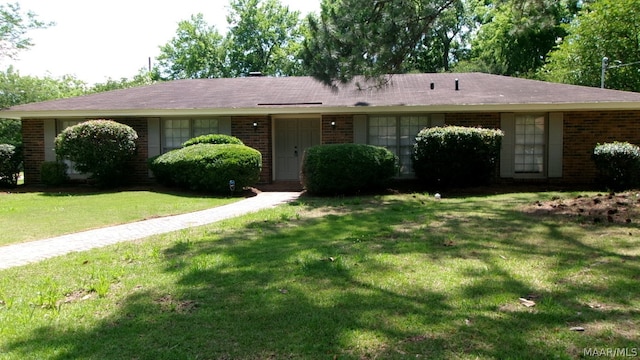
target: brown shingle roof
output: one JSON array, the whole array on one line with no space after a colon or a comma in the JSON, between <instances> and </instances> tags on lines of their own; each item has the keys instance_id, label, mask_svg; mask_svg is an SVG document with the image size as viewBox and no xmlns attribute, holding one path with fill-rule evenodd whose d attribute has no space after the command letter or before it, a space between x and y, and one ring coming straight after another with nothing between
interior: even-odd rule
<instances>
[{"instance_id":1,"label":"brown shingle roof","mask_svg":"<svg viewBox=\"0 0 640 360\"><path fill-rule=\"evenodd\" d=\"M568 105L572 108L579 108L583 105L601 104L605 108L620 106L627 108L640 108L640 93L627 92L544 82L478 73L440 73L436 74L415 74L393 75L387 85L379 88L366 87L359 91L354 84L345 85L336 91L327 87L310 77L259 77L180 80L71 98L15 106L5 110L4 117L16 117L55 114L106 112L141 114L159 114L168 111L214 110L218 113L234 113L241 110L257 113L273 113L283 109L293 109L298 112L311 111L334 111L340 108L367 107L368 111L386 108L404 108L463 109L459 107L503 109L516 105L552 105L558 108ZM459 79L459 91L455 90L455 79ZM434 83L434 90L429 86Z\"/></svg>"}]
</instances>

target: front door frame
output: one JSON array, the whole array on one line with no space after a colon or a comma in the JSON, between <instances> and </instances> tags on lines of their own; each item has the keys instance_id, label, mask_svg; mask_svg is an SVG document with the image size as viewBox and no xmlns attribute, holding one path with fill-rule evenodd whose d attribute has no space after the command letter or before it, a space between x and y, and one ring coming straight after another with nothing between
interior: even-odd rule
<instances>
[{"instance_id":1,"label":"front door frame","mask_svg":"<svg viewBox=\"0 0 640 360\"><path fill-rule=\"evenodd\" d=\"M277 121L285 119L289 119L306 120L315 122L316 129L318 133L317 137L318 145L322 143L322 116L319 114L313 114L295 115L284 115L272 116L272 169L273 167L272 176L272 180L275 181L285 180L286 181L292 179L278 179L278 165L277 161L278 155L278 135L276 131L277 127ZM302 157L304 149L300 149L300 157Z\"/></svg>"}]
</instances>

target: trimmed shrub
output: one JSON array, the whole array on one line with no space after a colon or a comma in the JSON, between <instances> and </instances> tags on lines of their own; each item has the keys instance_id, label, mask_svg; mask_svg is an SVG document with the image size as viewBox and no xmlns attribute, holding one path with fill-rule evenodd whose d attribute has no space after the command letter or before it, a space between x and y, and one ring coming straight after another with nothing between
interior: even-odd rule
<instances>
[{"instance_id":1,"label":"trimmed shrub","mask_svg":"<svg viewBox=\"0 0 640 360\"><path fill-rule=\"evenodd\" d=\"M127 173L126 163L134 157L136 152L136 142L138 135L131 127L109 120L90 120L67 128L55 138L55 150L58 156L73 161L75 170L90 174L101 186L113 186L121 184L124 180Z\"/></svg>"},{"instance_id":2,"label":"trimmed shrub","mask_svg":"<svg viewBox=\"0 0 640 360\"><path fill-rule=\"evenodd\" d=\"M44 185L53 186L58 186L63 184L69 181L69 177L67 173L68 167L66 163L62 162L44 162L41 166L41 181Z\"/></svg>"},{"instance_id":3,"label":"trimmed shrub","mask_svg":"<svg viewBox=\"0 0 640 360\"><path fill-rule=\"evenodd\" d=\"M640 147L626 142L615 142L611 143L598 144L595 148L592 156L599 174L599 182L608 188L616 191L632 189L640 185Z\"/></svg>"},{"instance_id":4,"label":"trimmed shrub","mask_svg":"<svg viewBox=\"0 0 640 360\"><path fill-rule=\"evenodd\" d=\"M239 139L235 137L229 135L219 134L207 134L209 135L204 135L193 138L186 141L183 145L183 147L191 146L197 144L231 144L244 145L244 143Z\"/></svg>"},{"instance_id":5,"label":"trimmed shrub","mask_svg":"<svg viewBox=\"0 0 640 360\"><path fill-rule=\"evenodd\" d=\"M22 153L21 148L8 144L0 144L0 186L5 187L15 187L17 184L22 164Z\"/></svg>"},{"instance_id":6,"label":"trimmed shrub","mask_svg":"<svg viewBox=\"0 0 640 360\"><path fill-rule=\"evenodd\" d=\"M177 186L194 190L208 191L216 193L229 193L229 181L234 179L237 191L253 185L258 181L262 166L262 157L260 152L245 145L231 144L214 145L210 144L198 144L171 151L149 160L149 166L159 183L172 186Z\"/></svg>"},{"instance_id":7,"label":"trimmed shrub","mask_svg":"<svg viewBox=\"0 0 640 360\"><path fill-rule=\"evenodd\" d=\"M386 148L360 144L335 144L333 145L320 145L309 148L305 153L302 166L302 181L305 188L309 193L320 195L329 195L348 194L381 190L398 173L398 158Z\"/></svg>"},{"instance_id":8,"label":"trimmed shrub","mask_svg":"<svg viewBox=\"0 0 640 360\"><path fill-rule=\"evenodd\" d=\"M488 184L495 175L499 157L503 132L499 130L454 126L427 128L418 133L412 156L414 170L417 178L429 186L471 186Z\"/></svg>"}]
</instances>

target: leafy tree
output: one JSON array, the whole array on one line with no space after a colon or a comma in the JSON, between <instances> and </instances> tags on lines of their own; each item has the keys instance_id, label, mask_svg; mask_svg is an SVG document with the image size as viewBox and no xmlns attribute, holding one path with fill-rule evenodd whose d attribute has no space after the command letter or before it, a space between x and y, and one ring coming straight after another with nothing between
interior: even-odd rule
<instances>
[{"instance_id":1,"label":"leafy tree","mask_svg":"<svg viewBox=\"0 0 640 360\"><path fill-rule=\"evenodd\" d=\"M225 59L227 46L223 37L213 26L209 26L204 19L203 15L201 13L191 16L190 21L183 21L179 22L176 36L168 43L160 47L161 54L157 58L159 64L157 70L158 76L163 79L210 78L223 77L227 75L225 63Z\"/></svg>"},{"instance_id":2,"label":"leafy tree","mask_svg":"<svg viewBox=\"0 0 640 360\"><path fill-rule=\"evenodd\" d=\"M433 26L429 35L424 37L422 42L418 44L415 54L407 60L407 71L432 72L450 71L451 66L468 57L468 41L471 33L470 30L475 24L473 18L471 8L468 1L456 1L452 6L443 11L441 15L437 18Z\"/></svg>"},{"instance_id":3,"label":"leafy tree","mask_svg":"<svg viewBox=\"0 0 640 360\"><path fill-rule=\"evenodd\" d=\"M30 76L22 76L13 67L9 67L6 71L0 72L0 108L6 108L12 106L34 102L82 95L87 93L87 84L72 76L64 76L60 78L45 77L41 78ZM21 130L21 124L19 120L7 119L0 119L0 144L5 143L18 146L22 143Z\"/></svg>"},{"instance_id":4,"label":"leafy tree","mask_svg":"<svg viewBox=\"0 0 640 360\"><path fill-rule=\"evenodd\" d=\"M94 84L90 90L90 92L102 92L120 89L124 89L139 86L148 85L152 84L156 80L160 80L159 78L153 70L152 71L142 68L134 77L130 79L126 78L114 79L109 78L105 83L100 83Z\"/></svg>"},{"instance_id":5,"label":"leafy tree","mask_svg":"<svg viewBox=\"0 0 640 360\"><path fill-rule=\"evenodd\" d=\"M478 23L478 30L471 43L471 58L468 63L463 63L457 70L472 70L512 76L531 76L541 67L545 64L547 54L556 44L556 40L566 35L565 24L569 23L577 12L581 1L577 0L471 0L470 4L475 7L475 16Z\"/></svg>"},{"instance_id":6,"label":"leafy tree","mask_svg":"<svg viewBox=\"0 0 640 360\"><path fill-rule=\"evenodd\" d=\"M29 30L46 28L54 23L48 23L38 20L37 15L30 11L25 13L21 11L20 3L8 3L6 4L0 4L0 57L15 58L20 50L24 50L33 46L31 39L26 35Z\"/></svg>"},{"instance_id":7,"label":"leafy tree","mask_svg":"<svg viewBox=\"0 0 640 360\"><path fill-rule=\"evenodd\" d=\"M623 90L640 91L640 40L640 0L600 0L589 4L580 13L568 28L569 34L550 55L548 63L541 72L541 76L548 80L588 86L600 86L601 78L602 61L603 57L608 57L610 67L606 72L606 87Z\"/></svg>"},{"instance_id":8,"label":"leafy tree","mask_svg":"<svg viewBox=\"0 0 640 360\"><path fill-rule=\"evenodd\" d=\"M305 65L313 76L327 85L334 85L338 82L346 83L358 75L379 79L385 74L403 73L413 69L413 62L406 60L417 56L421 52L420 47L431 34L436 22L444 11L454 6L459 0L397 0L391 1L345 0L336 1L322 0L320 17L311 15L307 18L309 23L309 36L305 39L302 57Z\"/></svg>"},{"instance_id":9,"label":"leafy tree","mask_svg":"<svg viewBox=\"0 0 640 360\"><path fill-rule=\"evenodd\" d=\"M244 76L252 72L260 72L266 75L278 76L285 75L303 75L302 63L298 60L304 33L299 11L291 11L277 0L232 0L230 4L231 9L227 18L230 28L228 36L229 48L229 68L232 76Z\"/></svg>"}]
</instances>

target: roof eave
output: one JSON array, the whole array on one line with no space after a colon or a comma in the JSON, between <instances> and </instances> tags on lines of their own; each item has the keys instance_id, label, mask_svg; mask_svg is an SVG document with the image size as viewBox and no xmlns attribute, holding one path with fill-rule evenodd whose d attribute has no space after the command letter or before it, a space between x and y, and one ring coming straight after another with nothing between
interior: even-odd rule
<instances>
[{"instance_id":1,"label":"roof eave","mask_svg":"<svg viewBox=\"0 0 640 360\"><path fill-rule=\"evenodd\" d=\"M512 112L588 111L640 110L640 102L588 102L586 103L536 103L514 104L475 104L411 105L367 106L265 106L246 108L181 109L130 109L108 110L71 110L37 111L14 111L8 110L0 113L0 117L10 119L36 119L79 118L165 117L178 116L258 116L282 114L334 114L365 113L370 114L381 113L436 112Z\"/></svg>"}]
</instances>

